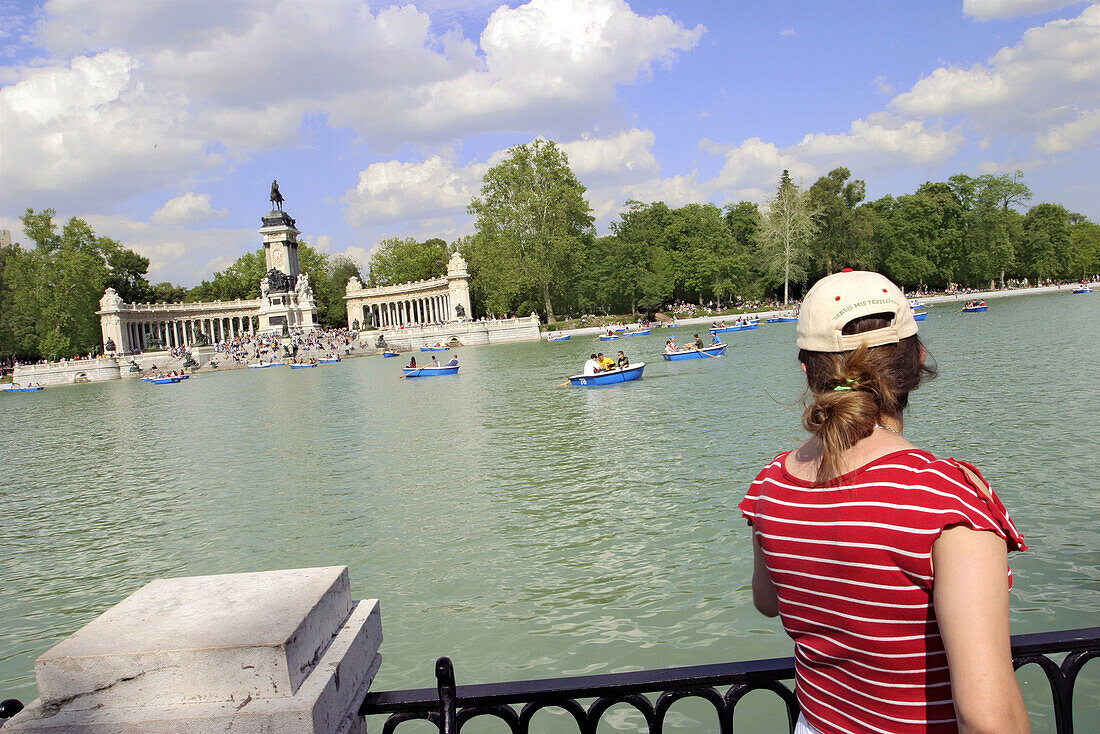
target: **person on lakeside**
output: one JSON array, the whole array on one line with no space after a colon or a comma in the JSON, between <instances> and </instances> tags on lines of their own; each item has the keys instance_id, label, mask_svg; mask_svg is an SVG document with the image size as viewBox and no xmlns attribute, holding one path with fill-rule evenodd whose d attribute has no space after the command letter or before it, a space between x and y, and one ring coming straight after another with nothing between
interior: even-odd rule
<instances>
[{"instance_id":1,"label":"person on lakeside","mask_svg":"<svg viewBox=\"0 0 1100 734\"><path fill-rule=\"evenodd\" d=\"M691 346L695 349L700 350L706 348L698 333L693 335L694 339Z\"/></svg>"},{"instance_id":2,"label":"person on lakeside","mask_svg":"<svg viewBox=\"0 0 1100 734\"><path fill-rule=\"evenodd\" d=\"M611 358L607 357L602 353L598 353L597 358L601 371L607 371L615 368L615 362Z\"/></svg>"},{"instance_id":3,"label":"person on lakeside","mask_svg":"<svg viewBox=\"0 0 1100 734\"><path fill-rule=\"evenodd\" d=\"M851 732L1025 734L1030 728L1013 669L1009 633L1007 552L1027 548L1002 504L975 468L953 459L940 459L912 445L903 435L902 417L911 391L936 371L928 364L907 299L893 283L879 273L846 270L821 279L805 296L797 326L798 357L807 378L807 396L802 425L813 435L796 449L779 454L759 473L739 507L752 528L754 560L752 583L754 605L766 616L778 616L795 645L796 691L802 712L796 734Z\"/></svg>"},{"instance_id":4,"label":"person on lakeside","mask_svg":"<svg viewBox=\"0 0 1100 734\"><path fill-rule=\"evenodd\" d=\"M456 354L452 354L450 360L444 365L448 367L459 366L459 361Z\"/></svg>"},{"instance_id":5,"label":"person on lakeside","mask_svg":"<svg viewBox=\"0 0 1100 734\"><path fill-rule=\"evenodd\" d=\"M583 376L591 376L596 374L601 371L596 354L591 354L589 359L585 363L582 372Z\"/></svg>"},{"instance_id":6,"label":"person on lakeside","mask_svg":"<svg viewBox=\"0 0 1100 734\"><path fill-rule=\"evenodd\" d=\"M624 352L620 350L617 356L616 364L619 369L624 369L629 367L629 361Z\"/></svg>"}]
</instances>

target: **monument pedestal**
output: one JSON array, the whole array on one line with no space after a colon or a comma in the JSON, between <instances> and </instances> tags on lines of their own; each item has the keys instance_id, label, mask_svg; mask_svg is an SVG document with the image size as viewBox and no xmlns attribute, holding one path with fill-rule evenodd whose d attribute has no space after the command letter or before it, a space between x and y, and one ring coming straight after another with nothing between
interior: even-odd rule
<instances>
[{"instance_id":1,"label":"monument pedestal","mask_svg":"<svg viewBox=\"0 0 1100 734\"><path fill-rule=\"evenodd\" d=\"M155 732L275 734L365 734L365 725L356 712L380 665L381 624L378 600L351 601L346 566L159 580L150 583L44 654L34 663L40 697L4 725L4 734L20 732L91 734L151 734Z\"/></svg>"}]
</instances>

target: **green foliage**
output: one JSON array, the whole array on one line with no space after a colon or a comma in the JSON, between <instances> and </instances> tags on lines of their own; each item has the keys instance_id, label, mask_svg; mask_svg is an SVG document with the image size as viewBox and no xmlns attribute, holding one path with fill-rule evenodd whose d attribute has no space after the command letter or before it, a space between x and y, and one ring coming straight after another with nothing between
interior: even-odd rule
<instances>
[{"instance_id":1,"label":"green foliage","mask_svg":"<svg viewBox=\"0 0 1100 734\"><path fill-rule=\"evenodd\" d=\"M84 220L70 218L58 233L52 208L38 213L28 208L23 217L24 233L35 248L26 250L17 244L3 250L3 274L0 278L0 354L25 359L70 357L95 351L99 348L100 328L97 312L100 298L108 285L114 286L125 297L142 297L150 291L145 276L149 261L108 238L98 237Z\"/></svg>"},{"instance_id":2,"label":"green foliage","mask_svg":"<svg viewBox=\"0 0 1100 734\"><path fill-rule=\"evenodd\" d=\"M570 168L565 154L554 142L537 139L531 143L510 148L508 159L486 171L480 195L472 199L467 211L476 217L476 235L466 242L467 249L464 255L471 267L487 283L487 289L479 292L486 307L495 312L524 312L536 304L544 313L547 321L555 320L551 292L557 286L571 283L579 271L577 265L593 234L591 210L584 196L585 190ZM568 297L563 289L556 294L559 300Z\"/></svg>"},{"instance_id":3,"label":"green foliage","mask_svg":"<svg viewBox=\"0 0 1100 734\"><path fill-rule=\"evenodd\" d=\"M433 238L421 243L412 238L392 238L383 241L372 251L367 282L372 287L383 286L436 278L445 275L448 259L452 251L444 240Z\"/></svg>"},{"instance_id":4,"label":"green foliage","mask_svg":"<svg viewBox=\"0 0 1100 734\"><path fill-rule=\"evenodd\" d=\"M1070 235L1070 214L1063 206L1055 204L1044 203L1032 207L1023 218L1023 240L1021 249L1023 270L1028 276L1040 279L1059 276L1069 272L1075 259L1070 250L1072 243Z\"/></svg>"}]
</instances>

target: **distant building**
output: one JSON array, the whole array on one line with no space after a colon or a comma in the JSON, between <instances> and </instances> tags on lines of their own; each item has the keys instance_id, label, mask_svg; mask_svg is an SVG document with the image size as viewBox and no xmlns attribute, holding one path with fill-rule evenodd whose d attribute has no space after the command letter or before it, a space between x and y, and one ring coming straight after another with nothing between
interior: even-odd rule
<instances>
[{"instance_id":1,"label":"distant building","mask_svg":"<svg viewBox=\"0 0 1100 734\"><path fill-rule=\"evenodd\" d=\"M101 332L105 353L127 354L144 351L154 339L166 348L189 347L201 338L210 344L245 334L260 333L282 333L292 330L311 330L319 328L316 305L307 274L299 272L297 231L294 219L281 210L273 210L262 218L263 225L259 231L262 236L268 270L261 282L261 298L228 302L160 303L125 303L113 288L108 288L100 301Z\"/></svg>"},{"instance_id":2,"label":"distant building","mask_svg":"<svg viewBox=\"0 0 1100 734\"><path fill-rule=\"evenodd\" d=\"M12 242L10 230L0 229L0 247L6 247L11 246Z\"/></svg>"}]
</instances>

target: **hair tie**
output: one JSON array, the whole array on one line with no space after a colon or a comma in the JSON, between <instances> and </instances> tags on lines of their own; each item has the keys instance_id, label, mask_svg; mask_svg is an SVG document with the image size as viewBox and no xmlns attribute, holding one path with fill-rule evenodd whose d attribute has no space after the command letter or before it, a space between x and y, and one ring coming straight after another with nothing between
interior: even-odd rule
<instances>
[{"instance_id":1,"label":"hair tie","mask_svg":"<svg viewBox=\"0 0 1100 734\"><path fill-rule=\"evenodd\" d=\"M857 387L858 387L858 383L851 379L846 380L847 385L838 385L833 388L833 391L850 391Z\"/></svg>"}]
</instances>

